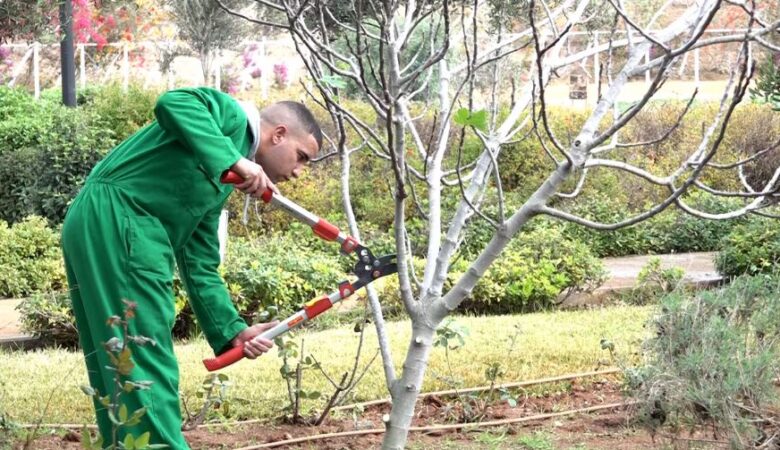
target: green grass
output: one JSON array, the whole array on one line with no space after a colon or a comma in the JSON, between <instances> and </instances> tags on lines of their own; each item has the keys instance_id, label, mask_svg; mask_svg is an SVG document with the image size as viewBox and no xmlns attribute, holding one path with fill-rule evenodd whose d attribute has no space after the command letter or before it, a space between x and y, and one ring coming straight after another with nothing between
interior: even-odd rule
<instances>
[{"instance_id":1,"label":"green grass","mask_svg":"<svg viewBox=\"0 0 780 450\"><path fill-rule=\"evenodd\" d=\"M598 343L603 337L615 343L621 353L629 354L637 348L645 333L643 325L653 310L649 307L616 306L588 311L553 312L511 316L457 317L456 322L469 330L464 347L449 353L455 377L466 386L485 385L484 369L492 362L501 362L507 373L500 382L520 381L594 369L607 356ZM18 423L27 423L41 420L45 423L92 423L93 417L91 401L81 391L79 386L88 383L81 353L55 349L27 352L0 351L0 416ZM230 395L244 400L233 404L231 418L266 418L278 415L286 400L286 387L279 373L281 359L273 352L257 360L240 362L224 371L234 384ZM331 377L336 379L352 366L359 336L350 327L297 334L296 340L305 340L305 353L314 355ZM175 346L181 373L180 388L193 410L199 406L195 394L207 373L200 360L212 355L205 341L198 339ZM355 400L360 401L388 397L379 357L356 390ZM442 348L436 348L432 351L423 391L451 388L440 376L449 376ZM409 341L410 322L402 321L387 324L397 371L399 375ZM304 374L304 389L330 392L327 382L318 372L310 371ZM373 326L368 329L363 364L375 354L377 346ZM519 325L521 331L512 353L508 355L509 339L515 332L515 325ZM304 409L321 407L324 400L303 402Z\"/></svg>"}]
</instances>

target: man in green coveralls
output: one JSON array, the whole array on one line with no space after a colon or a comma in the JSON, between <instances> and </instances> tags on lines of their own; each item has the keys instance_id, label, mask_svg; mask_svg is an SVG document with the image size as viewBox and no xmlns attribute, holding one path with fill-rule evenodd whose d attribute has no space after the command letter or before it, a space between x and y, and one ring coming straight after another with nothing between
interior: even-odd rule
<instances>
[{"instance_id":1,"label":"man in green coveralls","mask_svg":"<svg viewBox=\"0 0 780 450\"><path fill-rule=\"evenodd\" d=\"M246 180L235 187L256 198L268 188L276 191L274 183L298 176L305 164L319 152L323 136L309 109L297 102L278 102L260 111L211 88L176 89L161 96L154 109L156 120L114 148L93 170L67 213L62 230L62 245L73 307L91 386L102 395L111 394L114 373L105 368L111 365L103 345L120 332L106 323L109 316L122 316L125 299L136 303L136 316L129 324L129 334L152 338L157 345L135 346L133 354L135 366L129 379L153 381L150 389L123 393L121 400L130 412L145 406L147 410L139 425L121 428L120 442L126 432L137 436L149 430L152 444L165 444L174 449L189 449L182 435L178 387L178 370L171 335L175 315L172 284L175 262L188 292L191 306L211 348L218 354L251 339L275 324L261 324L250 327L240 318L217 271L220 261L217 231L220 212L234 186L220 183L220 175L230 168ZM111 437L111 425L106 408L95 402L98 425L106 445ZM255 359L273 345L266 340L245 345L245 356Z\"/></svg>"}]
</instances>

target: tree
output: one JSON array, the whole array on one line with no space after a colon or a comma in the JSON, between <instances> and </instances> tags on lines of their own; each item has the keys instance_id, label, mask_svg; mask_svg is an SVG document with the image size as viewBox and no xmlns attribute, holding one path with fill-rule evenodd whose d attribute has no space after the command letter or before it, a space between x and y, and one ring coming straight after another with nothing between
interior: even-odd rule
<instances>
[{"instance_id":1,"label":"tree","mask_svg":"<svg viewBox=\"0 0 780 450\"><path fill-rule=\"evenodd\" d=\"M401 374L396 376L376 294L368 290L393 409L386 419L385 449L404 448L437 327L463 301L513 237L536 216L547 216L608 232L649 219L673 205L690 214L707 219L725 219L750 214L772 214L777 196L780 171L776 167L763 185L744 183L736 190L706 184L702 175L712 171L740 170L753 156L726 163L714 162L732 114L742 100L754 71L750 51L761 47L774 48L765 38L780 25L778 18L756 8L756 2L727 2L740 13L741 30L718 38L703 35L707 27L726 7L720 0L667 1L645 19L625 11L618 0L599 2L597 13L591 0L505 2L525 15L511 35L502 30L500 21L488 29L480 0L465 3L446 0L370 0L355 3L350 22L333 21L353 38L346 52L337 50L323 21L310 21L307 17L332 17L328 3L293 0L258 0L284 17L280 22L249 17L236 10L232 12L255 23L283 28L291 34L317 88L311 97L329 112L338 134L330 141L342 164L343 204L353 235L360 237L351 207L349 183L350 155L365 148L371 151L393 173L394 222L400 295L411 319L412 335ZM722 58L730 66L730 78L714 119L704 128L700 142L687 149L687 158L670 173L659 175L625 161L625 149L646 147L666 138L682 121L696 97L695 92L671 129L647 142L623 142L620 131L642 111L690 51L729 42L736 50ZM594 170L606 170L637 178L664 193L660 200L634 216L616 223L599 223L561 209L561 201L576 202ZM550 81L598 52L606 56L596 102L583 126L570 136L557 136L550 125L546 88ZM547 157L538 167L552 167L543 182L520 204L509 203L501 188L499 157L505 146L517 139L533 139ZM467 229L479 220L494 228L493 237L449 291L443 291L450 266ZM427 140L421 132L419 105L418 79L437 84L436 127ZM685 201L685 193L693 188L713 196L742 198L743 206L726 213L716 214L694 208ZM567 42L575 31L587 31L591 19L611 16L609 38L569 51ZM339 100L347 80L357 85L377 116L377 125L365 122ZM651 75L640 100L620 110L617 100L632 78L647 74ZM426 236L419 238L407 233L408 204L414 202L427 222ZM412 238L428 246L423 276L415 277L409 250ZM431 44L423 54L409 52L408 40L417 27L426 27ZM468 162L460 151L465 134L475 135L483 146L480 154ZM456 189L461 199L453 210L443 210L442 196L446 189ZM358 134L364 142L357 149L347 147L349 134ZM482 91L477 90L477 75L491 80ZM506 73L501 69L511 61L522 69ZM488 198L495 206L495 212L487 211ZM457 152L457 158L446 158L449 152ZM214 0L229 10L224 0ZM374 44L380 52L367 51Z\"/></svg>"},{"instance_id":2,"label":"tree","mask_svg":"<svg viewBox=\"0 0 780 450\"><path fill-rule=\"evenodd\" d=\"M246 22L238 20L226 12L213 0L165 0L179 29L179 36L181 40L185 41L200 58L204 79L207 82L212 71L213 62L220 50L230 47L239 43L250 30ZM239 6L240 1L234 0L229 0L224 3L226 7L235 8Z\"/></svg>"},{"instance_id":3,"label":"tree","mask_svg":"<svg viewBox=\"0 0 780 450\"><path fill-rule=\"evenodd\" d=\"M5 0L0 3L0 42L20 39L21 40L31 40L45 32L57 15L58 11L56 2L52 0L38 0L34 1L16 0Z\"/></svg>"}]
</instances>

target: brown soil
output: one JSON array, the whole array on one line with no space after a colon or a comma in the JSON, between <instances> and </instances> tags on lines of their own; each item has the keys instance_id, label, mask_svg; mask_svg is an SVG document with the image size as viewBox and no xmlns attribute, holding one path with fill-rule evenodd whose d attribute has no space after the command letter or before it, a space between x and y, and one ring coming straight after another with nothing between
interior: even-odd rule
<instances>
[{"instance_id":1,"label":"brown soil","mask_svg":"<svg viewBox=\"0 0 780 450\"><path fill-rule=\"evenodd\" d=\"M707 443L709 436L699 440L697 435L687 435L675 442L668 436L651 436L649 432L630 423L633 412L631 406L622 406L614 409L501 426L410 433L407 448L420 449L518 449L541 450L565 449L588 450L685 449L692 448L701 449L720 448ZM368 407L356 421L351 417L332 418L320 427L288 424L280 422L205 428L184 432L193 449L234 449L313 435L359 430L383 428L381 418L390 410L387 405ZM538 396L518 399L518 405L513 408L504 402L488 407L482 421L502 420L624 402L618 386L611 383L593 383L585 387L574 382L570 391L558 395ZM413 425L418 427L456 423L462 410L452 398L442 399L433 397L419 402ZM373 434L316 440L300 444L275 447L285 449L372 449L381 447L382 434ZM30 448L49 450L80 448L79 433L62 432L37 438ZM547 442L534 444L533 437Z\"/></svg>"}]
</instances>

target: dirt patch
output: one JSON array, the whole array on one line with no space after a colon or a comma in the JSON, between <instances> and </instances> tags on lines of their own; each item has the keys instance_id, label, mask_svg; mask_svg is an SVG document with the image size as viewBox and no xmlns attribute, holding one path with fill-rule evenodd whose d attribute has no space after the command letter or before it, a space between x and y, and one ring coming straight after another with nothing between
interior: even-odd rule
<instances>
[{"instance_id":1,"label":"dirt patch","mask_svg":"<svg viewBox=\"0 0 780 450\"><path fill-rule=\"evenodd\" d=\"M416 449L544 449L623 450L677 448L694 448L701 449L718 448L700 440L686 441L684 446L670 445L670 436L652 436L645 430L632 425L633 408L629 405L596 412L556 417L542 420L480 428L465 426L447 430L417 431L410 433L408 447ZM350 414L342 414L317 427L288 424L279 421L265 424L232 425L186 431L185 436L193 449L234 449L316 435L361 430L383 429L382 416L390 411L388 405L368 407L360 416L354 417ZM552 395L519 396L517 405L513 408L505 402L494 403L480 409L485 412L480 421L496 421L562 412L577 409L625 402L618 386L612 383L594 383L584 386L574 382L568 392ZM457 424L463 415L462 404L450 398L445 399L433 397L419 401L412 426L419 427ZM381 447L382 433L332 438L276 447L286 449L372 449ZM59 434L39 437L31 448L48 450L81 448L78 433L59 432ZM686 435L691 440L696 435Z\"/></svg>"}]
</instances>

